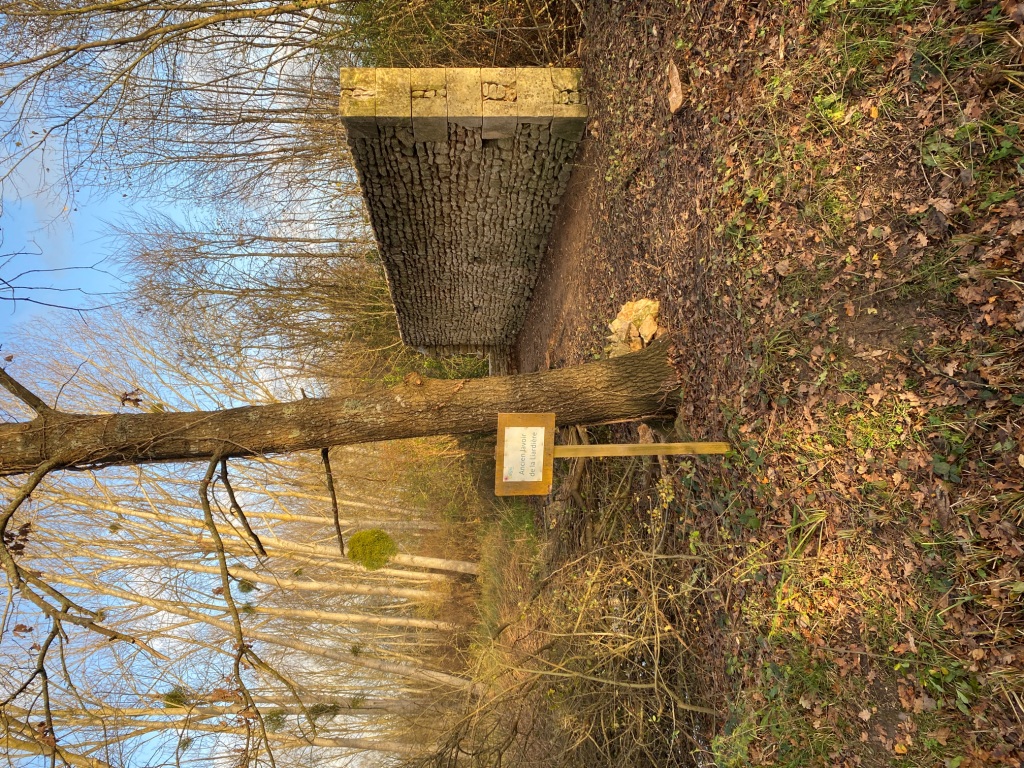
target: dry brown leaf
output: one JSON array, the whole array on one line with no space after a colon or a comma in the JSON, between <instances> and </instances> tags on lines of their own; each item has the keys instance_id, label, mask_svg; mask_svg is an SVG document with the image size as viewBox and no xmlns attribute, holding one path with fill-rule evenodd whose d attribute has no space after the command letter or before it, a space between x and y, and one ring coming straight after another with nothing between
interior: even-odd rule
<instances>
[{"instance_id":1,"label":"dry brown leaf","mask_svg":"<svg viewBox=\"0 0 1024 768\"><path fill-rule=\"evenodd\" d=\"M947 198L932 198L928 200L928 204L944 215L951 215L955 209L955 207L951 200Z\"/></svg>"},{"instance_id":2,"label":"dry brown leaf","mask_svg":"<svg viewBox=\"0 0 1024 768\"><path fill-rule=\"evenodd\" d=\"M682 109L683 103L683 90L679 70L674 62L670 60L667 71L670 87L668 99L671 113L676 114Z\"/></svg>"}]
</instances>

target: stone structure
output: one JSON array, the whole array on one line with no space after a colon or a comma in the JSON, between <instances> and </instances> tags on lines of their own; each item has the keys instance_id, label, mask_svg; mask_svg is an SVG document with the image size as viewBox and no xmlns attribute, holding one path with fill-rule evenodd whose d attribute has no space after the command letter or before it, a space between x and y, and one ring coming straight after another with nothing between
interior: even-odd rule
<instances>
[{"instance_id":1,"label":"stone structure","mask_svg":"<svg viewBox=\"0 0 1024 768\"><path fill-rule=\"evenodd\" d=\"M547 68L393 69L343 69L341 75L341 110L405 342L433 354L473 353L488 354L494 373L505 370L509 348L523 321L555 210L568 182L574 156L585 126L587 109L580 87L580 70Z\"/></svg>"}]
</instances>

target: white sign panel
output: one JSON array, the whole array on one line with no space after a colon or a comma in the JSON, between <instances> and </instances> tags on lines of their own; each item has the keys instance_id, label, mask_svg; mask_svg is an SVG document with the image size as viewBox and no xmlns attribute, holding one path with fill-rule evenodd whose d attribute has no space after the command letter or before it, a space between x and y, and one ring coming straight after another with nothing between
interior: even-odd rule
<instances>
[{"instance_id":1,"label":"white sign panel","mask_svg":"<svg viewBox=\"0 0 1024 768\"><path fill-rule=\"evenodd\" d=\"M504 437L504 448L503 481L508 482L537 482L542 480L544 471L545 427L506 427Z\"/></svg>"}]
</instances>

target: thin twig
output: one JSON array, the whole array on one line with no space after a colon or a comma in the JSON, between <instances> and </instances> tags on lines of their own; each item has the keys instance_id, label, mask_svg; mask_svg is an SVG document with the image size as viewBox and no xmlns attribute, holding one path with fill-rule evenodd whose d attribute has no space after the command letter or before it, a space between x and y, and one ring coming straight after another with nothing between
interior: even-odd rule
<instances>
[{"instance_id":1,"label":"thin twig","mask_svg":"<svg viewBox=\"0 0 1024 768\"><path fill-rule=\"evenodd\" d=\"M340 522L338 502L332 470L329 457L329 448L326 447L321 450L321 455L325 470L328 490L329 490L332 508L333 521L338 543L340 553L344 558L345 552L343 535Z\"/></svg>"},{"instance_id":2,"label":"thin twig","mask_svg":"<svg viewBox=\"0 0 1024 768\"><path fill-rule=\"evenodd\" d=\"M18 509L31 495L35 489L47 474L58 466L57 461L50 461L39 466L29 477L22 487L14 496L2 513L0 513L0 539L11 519Z\"/></svg>"},{"instance_id":3,"label":"thin twig","mask_svg":"<svg viewBox=\"0 0 1024 768\"><path fill-rule=\"evenodd\" d=\"M239 521L258 552L260 556L266 557L267 553L258 535L254 532L237 500L228 476L228 467L226 458L222 458L220 461L221 472L220 477L228 496L231 511Z\"/></svg>"}]
</instances>

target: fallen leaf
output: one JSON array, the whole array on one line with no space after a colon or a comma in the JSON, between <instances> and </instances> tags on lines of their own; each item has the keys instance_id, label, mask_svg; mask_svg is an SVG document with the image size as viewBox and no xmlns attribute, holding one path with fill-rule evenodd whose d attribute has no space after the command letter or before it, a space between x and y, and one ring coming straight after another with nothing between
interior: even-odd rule
<instances>
[{"instance_id":1,"label":"fallen leaf","mask_svg":"<svg viewBox=\"0 0 1024 768\"><path fill-rule=\"evenodd\" d=\"M937 706L936 700L930 697L925 694L920 697L915 699L913 709L916 714L920 714L926 712L930 712L935 710Z\"/></svg>"},{"instance_id":2,"label":"fallen leaf","mask_svg":"<svg viewBox=\"0 0 1024 768\"><path fill-rule=\"evenodd\" d=\"M942 746L946 746L948 738L951 734L951 729L947 727L942 727L926 735L932 738Z\"/></svg>"},{"instance_id":3,"label":"fallen leaf","mask_svg":"<svg viewBox=\"0 0 1024 768\"><path fill-rule=\"evenodd\" d=\"M866 708L861 710L858 714L859 718L866 722L869 721L872 715L871 711Z\"/></svg>"},{"instance_id":4,"label":"fallen leaf","mask_svg":"<svg viewBox=\"0 0 1024 768\"><path fill-rule=\"evenodd\" d=\"M674 61L670 60L667 71L670 87L668 99L671 113L676 114L681 111L683 104L683 90L679 71Z\"/></svg>"},{"instance_id":5,"label":"fallen leaf","mask_svg":"<svg viewBox=\"0 0 1024 768\"><path fill-rule=\"evenodd\" d=\"M792 267L790 262L787 258L775 264L774 270L781 276L789 276L792 272Z\"/></svg>"},{"instance_id":6,"label":"fallen leaf","mask_svg":"<svg viewBox=\"0 0 1024 768\"><path fill-rule=\"evenodd\" d=\"M948 216L953 213L955 207L951 200L947 198L930 198L927 203L933 207L941 213Z\"/></svg>"}]
</instances>

